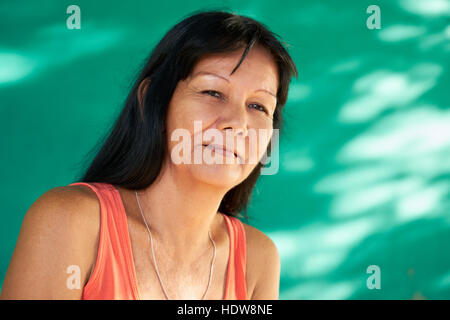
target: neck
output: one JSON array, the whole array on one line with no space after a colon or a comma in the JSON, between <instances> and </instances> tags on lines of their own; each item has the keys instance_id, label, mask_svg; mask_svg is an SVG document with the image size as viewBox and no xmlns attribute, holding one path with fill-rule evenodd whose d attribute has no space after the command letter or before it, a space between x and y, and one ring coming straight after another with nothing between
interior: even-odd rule
<instances>
[{"instance_id":1,"label":"neck","mask_svg":"<svg viewBox=\"0 0 450 320\"><path fill-rule=\"evenodd\" d=\"M208 230L214 240L215 233L219 228L217 222L222 220L218 217L218 211L221 201L227 190L218 188L211 185L194 182L188 177L180 177L180 173L175 173L170 167L166 170L162 170L158 179L146 189L138 191L138 197L143 213L151 232L153 240L157 242L158 246L162 247L168 256L179 257L196 257L200 251L210 250L211 246Z\"/></svg>"}]
</instances>

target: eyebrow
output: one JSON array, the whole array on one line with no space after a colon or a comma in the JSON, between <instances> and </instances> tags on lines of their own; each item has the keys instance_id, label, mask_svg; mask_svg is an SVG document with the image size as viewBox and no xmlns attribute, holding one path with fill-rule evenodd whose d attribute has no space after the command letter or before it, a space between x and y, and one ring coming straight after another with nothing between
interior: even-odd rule
<instances>
[{"instance_id":1,"label":"eyebrow","mask_svg":"<svg viewBox=\"0 0 450 320\"><path fill-rule=\"evenodd\" d=\"M213 73L205 71L200 71L196 73L191 77L193 78L202 75L211 75L222 79L228 82L230 80L220 75ZM259 89L254 92L256 92L260 91L265 92L276 98L277 98L276 95L269 91L265 89Z\"/></svg>"}]
</instances>

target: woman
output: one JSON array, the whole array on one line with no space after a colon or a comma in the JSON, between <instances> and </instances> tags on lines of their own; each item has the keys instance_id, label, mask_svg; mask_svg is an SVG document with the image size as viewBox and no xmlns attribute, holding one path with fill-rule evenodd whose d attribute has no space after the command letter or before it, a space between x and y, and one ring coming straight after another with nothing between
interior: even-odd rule
<instances>
[{"instance_id":1,"label":"woman","mask_svg":"<svg viewBox=\"0 0 450 320\"><path fill-rule=\"evenodd\" d=\"M245 211L253 188L261 171L262 163L248 161L252 151L259 161L270 147L273 130L279 130L281 122L281 109L285 105L290 81L297 71L292 59L275 35L253 19L221 11L206 11L193 14L174 26L155 47L130 93L121 114L84 175L76 183L52 189L42 195L28 210L6 275L1 296L7 299L278 299L280 264L278 252L273 242L260 231L236 219L240 211ZM174 161L179 146L173 138L177 129L183 129L189 138L182 155L191 161L196 149L212 155L241 161L232 163L178 162ZM249 131L265 129L266 142L251 140ZM219 143L205 135L207 130L213 130L225 139ZM200 144L195 142L198 136L207 137ZM201 120L200 128L194 124Z\"/></svg>"}]
</instances>

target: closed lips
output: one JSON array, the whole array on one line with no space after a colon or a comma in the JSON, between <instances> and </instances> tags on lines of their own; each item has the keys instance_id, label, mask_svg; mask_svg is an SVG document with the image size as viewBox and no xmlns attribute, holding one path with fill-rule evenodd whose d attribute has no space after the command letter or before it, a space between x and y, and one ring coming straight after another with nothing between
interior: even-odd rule
<instances>
[{"instance_id":1,"label":"closed lips","mask_svg":"<svg viewBox=\"0 0 450 320\"><path fill-rule=\"evenodd\" d=\"M212 144L206 145L208 144L203 144L203 146L204 146L215 151L217 150L217 151L221 152L225 155L231 156L232 157L236 157L237 159L238 155L235 152L228 149L225 146Z\"/></svg>"}]
</instances>

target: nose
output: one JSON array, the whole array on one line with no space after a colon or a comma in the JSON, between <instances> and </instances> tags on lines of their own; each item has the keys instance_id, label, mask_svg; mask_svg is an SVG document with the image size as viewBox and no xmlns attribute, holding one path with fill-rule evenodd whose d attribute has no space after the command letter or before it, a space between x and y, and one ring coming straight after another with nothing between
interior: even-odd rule
<instances>
[{"instance_id":1,"label":"nose","mask_svg":"<svg viewBox=\"0 0 450 320\"><path fill-rule=\"evenodd\" d=\"M248 134L248 120L246 110L243 106L232 108L231 106L227 112L222 113L221 117L217 126L219 130L223 130L226 131L230 130L233 134L233 136L237 136L246 137Z\"/></svg>"},{"instance_id":2,"label":"nose","mask_svg":"<svg viewBox=\"0 0 450 320\"><path fill-rule=\"evenodd\" d=\"M231 132L233 137L239 136L242 137L246 137L248 132L246 128L236 128L236 129L232 127L227 127L221 130L228 131L230 131Z\"/></svg>"}]
</instances>

